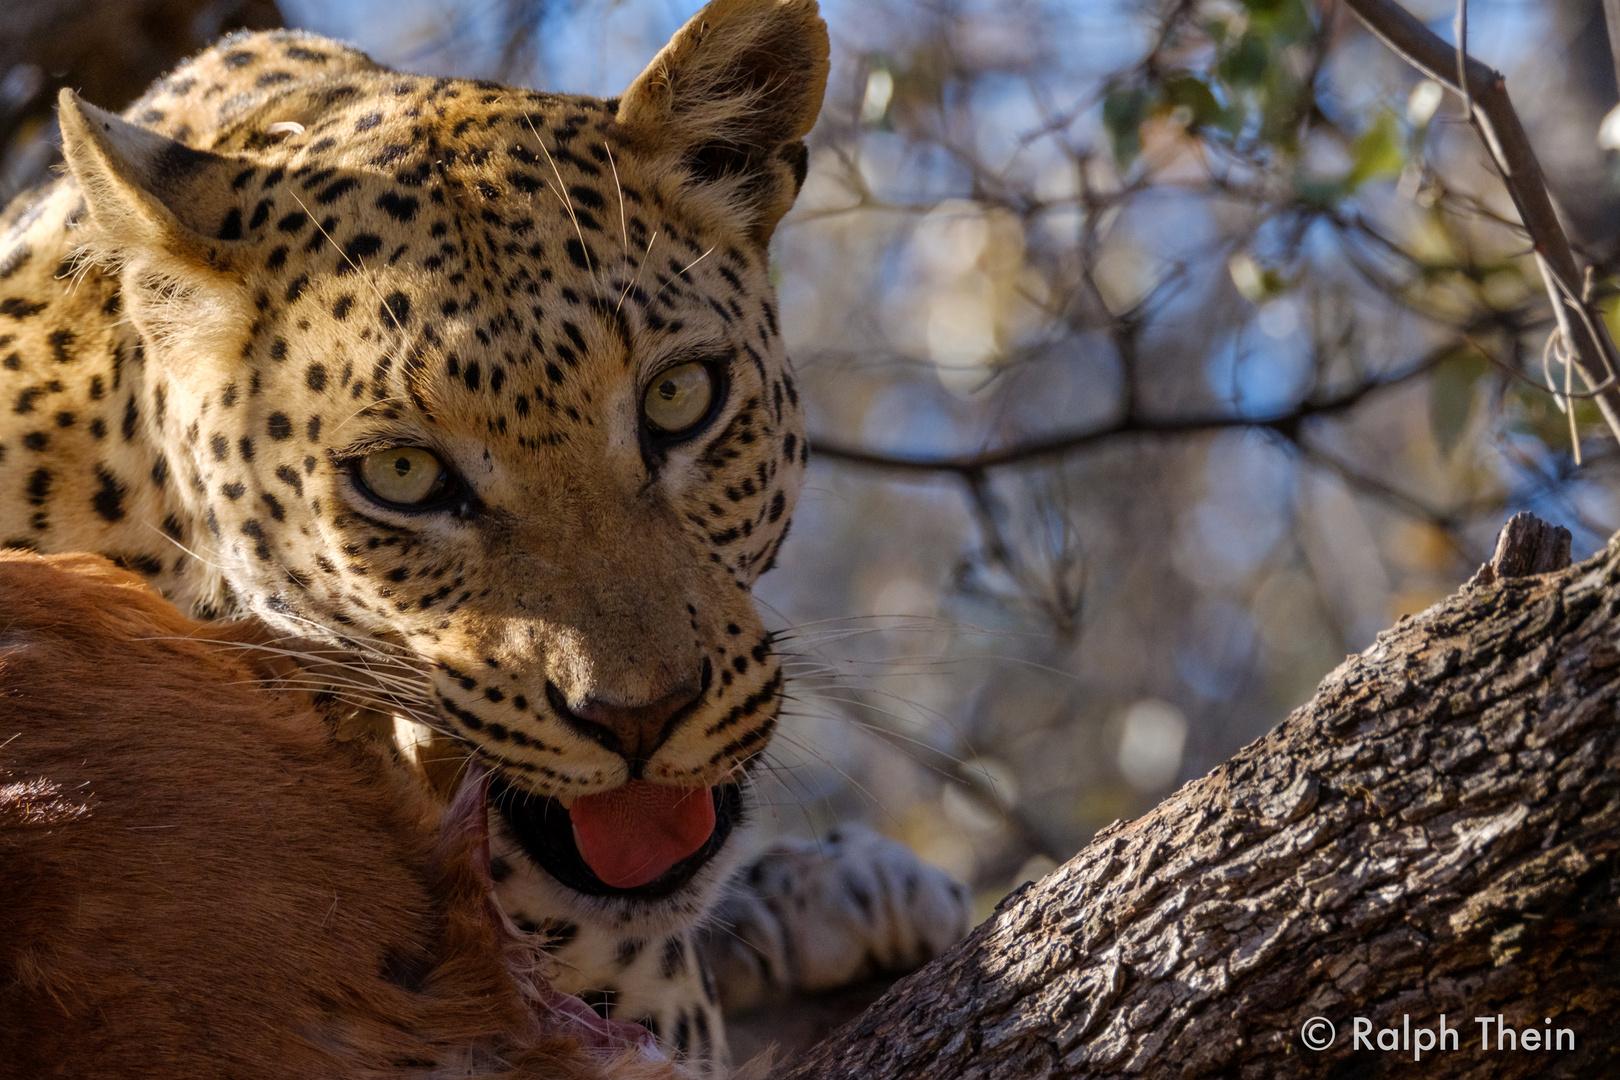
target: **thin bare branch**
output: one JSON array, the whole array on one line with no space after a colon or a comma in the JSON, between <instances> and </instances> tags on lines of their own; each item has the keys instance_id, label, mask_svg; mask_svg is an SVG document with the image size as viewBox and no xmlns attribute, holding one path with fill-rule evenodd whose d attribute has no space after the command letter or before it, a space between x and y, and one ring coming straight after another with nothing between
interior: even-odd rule
<instances>
[{"instance_id":1,"label":"thin bare branch","mask_svg":"<svg viewBox=\"0 0 1620 1080\"><path fill-rule=\"evenodd\" d=\"M1260 417L1220 414L1162 418L1128 413L1107 424L1092 429L1047 437L974 453L932 456L895 454L819 438L812 438L813 453L824 460L903 473L949 473L970 479L990 469L1049 461L1113 440L1126 437L1196 435L1236 429L1271 429L1292 440L1303 422L1311 418L1349 411L1375 393L1404 383L1428 372L1435 362L1429 358L1389 378L1364 382L1331 398L1305 401L1285 412Z\"/></svg>"},{"instance_id":2,"label":"thin bare branch","mask_svg":"<svg viewBox=\"0 0 1620 1080\"><path fill-rule=\"evenodd\" d=\"M1577 296L1577 284L1583 277L1555 209L1540 164L1506 89L1505 77L1495 70L1462 52L1463 80L1458 78L1456 51L1394 0L1344 0L1349 8L1381 39L1416 68L1462 95L1471 103L1471 117L1516 206L1535 247L1550 269L1549 298L1555 308L1561 307L1562 296ZM1582 331L1572 335L1578 372L1589 386L1597 387L1613 366L1614 345L1603 322L1582 310ZM1611 387L1597 397L1597 404L1615 437L1620 440L1620 388Z\"/></svg>"}]
</instances>

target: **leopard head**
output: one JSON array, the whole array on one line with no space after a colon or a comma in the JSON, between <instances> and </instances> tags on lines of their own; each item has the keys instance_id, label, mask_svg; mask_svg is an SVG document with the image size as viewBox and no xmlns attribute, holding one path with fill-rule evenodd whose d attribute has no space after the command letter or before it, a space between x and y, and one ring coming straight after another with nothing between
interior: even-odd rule
<instances>
[{"instance_id":1,"label":"leopard head","mask_svg":"<svg viewBox=\"0 0 1620 1080\"><path fill-rule=\"evenodd\" d=\"M717 0L698 12L619 98L606 100L399 74L367 64L276 84L246 103L226 101L205 146L173 140L63 94L61 115L67 161L87 203L86 252L116 273L139 352L140 435L160 445L225 595L288 634L393 643L425 669L422 707L494 769L514 828L557 879L581 894L646 905L706 888L741 805L737 787L774 728L783 676L749 594L784 539L808 450L767 267L767 242L805 177L805 144L827 81L828 37L812 0Z\"/></svg>"}]
</instances>

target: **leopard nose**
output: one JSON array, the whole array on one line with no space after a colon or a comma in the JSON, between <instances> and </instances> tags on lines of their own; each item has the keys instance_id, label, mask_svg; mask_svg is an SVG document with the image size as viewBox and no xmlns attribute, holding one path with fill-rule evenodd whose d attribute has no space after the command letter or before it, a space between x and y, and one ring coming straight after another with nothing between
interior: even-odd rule
<instances>
[{"instance_id":1,"label":"leopard nose","mask_svg":"<svg viewBox=\"0 0 1620 1080\"><path fill-rule=\"evenodd\" d=\"M576 703L569 702L556 686L548 682L546 690L549 703L562 719L579 734L596 742L630 762L632 778L639 777L641 768L670 736L684 714L703 693L699 680L694 679L655 700L636 704L615 702L599 696L590 696Z\"/></svg>"}]
</instances>

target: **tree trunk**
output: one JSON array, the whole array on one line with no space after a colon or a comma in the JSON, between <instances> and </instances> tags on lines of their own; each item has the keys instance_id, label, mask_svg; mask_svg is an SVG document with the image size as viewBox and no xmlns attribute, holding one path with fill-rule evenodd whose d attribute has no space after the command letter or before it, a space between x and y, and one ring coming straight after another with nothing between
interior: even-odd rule
<instances>
[{"instance_id":1,"label":"tree trunk","mask_svg":"<svg viewBox=\"0 0 1620 1080\"><path fill-rule=\"evenodd\" d=\"M1620 1076L1620 771L1620 537L1594 559L1555 573L1515 577L1568 565L1568 534L1521 515L1505 529L1495 559L1456 595L1400 623L1328 676L1313 699L1264 737L1134 822L1111 825L1057 872L1012 894L960 947L897 984L870 1009L775 1075L787 1078L1207 1076L1368 1077L1421 1067L1427 1077ZM1498 1019L1514 1031L1517 1049L1503 1049Z\"/></svg>"}]
</instances>

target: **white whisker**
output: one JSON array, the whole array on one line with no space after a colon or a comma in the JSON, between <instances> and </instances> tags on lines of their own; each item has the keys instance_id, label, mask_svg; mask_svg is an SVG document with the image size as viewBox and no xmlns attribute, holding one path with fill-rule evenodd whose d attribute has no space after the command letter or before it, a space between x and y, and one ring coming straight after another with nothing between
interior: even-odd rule
<instances>
[{"instance_id":1,"label":"white whisker","mask_svg":"<svg viewBox=\"0 0 1620 1080\"><path fill-rule=\"evenodd\" d=\"M223 563L207 558L170 535L157 525L149 521L144 521L143 525L154 532L185 554L195 559L203 565L218 570L223 570Z\"/></svg>"},{"instance_id":2,"label":"white whisker","mask_svg":"<svg viewBox=\"0 0 1620 1080\"><path fill-rule=\"evenodd\" d=\"M595 270L591 263L589 246L587 245L570 197L553 159L535 127L529 114L525 113L524 118L553 172L557 184L556 193L575 228L582 250L583 255L594 284L596 280Z\"/></svg>"},{"instance_id":3,"label":"white whisker","mask_svg":"<svg viewBox=\"0 0 1620 1080\"><path fill-rule=\"evenodd\" d=\"M613 157L610 145L604 139L603 146L608 158L615 184L621 215L621 231L624 251L628 258L629 253L627 227L627 216L623 190L616 167L616 163Z\"/></svg>"},{"instance_id":4,"label":"white whisker","mask_svg":"<svg viewBox=\"0 0 1620 1080\"><path fill-rule=\"evenodd\" d=\"M395 315L392 307L382 295L363 263L351 257L334 239L309 210L296 193L289 189L289 193L293 199L310 219L322 236L337 249L343 259L361 278L368 286L377 298L383 311L387 313L390 320L403 337L404 329Z\"/></svg>"},{"instance_id":5,"label":"white whisker","mask_svg":"<svg viewBox=\"0 0 1620 1080\"><path fill-rule=\"evenodd\" d=\"M616 311L622 308L623 301L639 280L640 274L648 259L653 246L659 234L655 229L652 234L646 251L638 264L630 282L626 285L619 299Z\"/></svg>"},{"instance_id":6,"label":"white whisker","mask_svg":"<svg viewBox=\"0 0 1620 1080\"><path fill-rule=\"evenodd\" d=\"M716 249L716 245L711 247L678 271L675 277L682 278L694 267L710 255ZM659 298L674 282L674 277L664 284L649 302L649 306Z\"/></svg>"}]
</instances>

